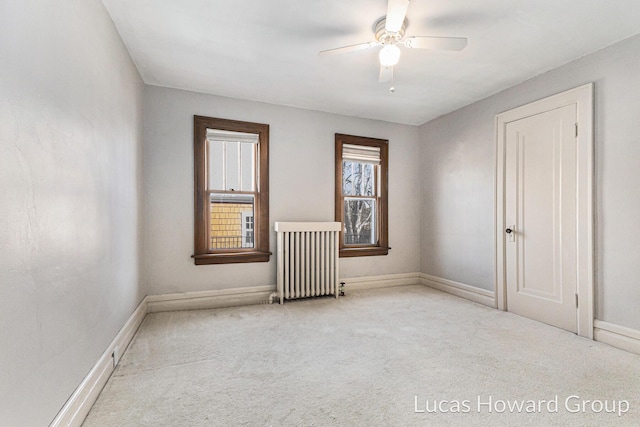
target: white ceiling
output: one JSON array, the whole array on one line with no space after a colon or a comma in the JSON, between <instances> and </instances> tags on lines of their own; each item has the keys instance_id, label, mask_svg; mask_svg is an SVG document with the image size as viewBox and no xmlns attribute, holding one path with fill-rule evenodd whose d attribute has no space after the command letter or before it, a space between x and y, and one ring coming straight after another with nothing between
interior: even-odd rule
<instances>
[{"instance_id":1,"label":"white ceiling","mask_svg":"<svg viewBox=\"0 0 640 427\"><path fill-rule=\"evenodd\" d=\"M372 24L386 13L387 0L103 0L144 80L148 84L407 124L418 125L640 32L640 0L413 0L409 6L407 35L456 36L469 38L468 46L460 52L403 49L399 65L395 67L395 93L389 93L389 84L378 84L378 48L321 58L317 51L374 40Z\"/></svg>"}]
</instances>

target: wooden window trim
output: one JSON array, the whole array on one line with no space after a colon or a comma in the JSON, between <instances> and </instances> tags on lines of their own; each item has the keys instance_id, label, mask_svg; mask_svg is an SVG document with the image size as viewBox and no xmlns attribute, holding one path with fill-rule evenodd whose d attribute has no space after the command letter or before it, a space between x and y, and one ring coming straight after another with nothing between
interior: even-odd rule
<instances>
[{"instance_id":1,"label":"wooden window trim","mask_svg":"<svg viewBox=\"0 0 640 427\"><path fill-rule=\"evenodd\" d=\"M194 120L194 253L193 258L196 265L259 262L268 262L270 258L269 245L269 162L268 158L269 136L269 125L240 121L200 116L195 115ZM259 138L258 153L258 183L255 200L254 231L254 237L255 247L249 250L240 248L229 250L211 250L207 243L209 222L208 218L209 208L207 199L208 193L208 185L206 149L206 128L258 134Z\"/></svg>"},{"instance_id":2,"label":"wooden window trim","mask_svg":"<svg viewBox=\"0 0 640 427\"><path fill-rule=\"evenodd\" d=\"M339 257L346 257L373 256L383 255L387 255L390 248L388 244L388 140L341 134L335 133L335 221L343 223L344 199L342 192L342 169L343 145L347 144L371 146L380 148L380 197L379 195L377 230L378 241L375 245L345 246L344 241L344 226L340 236L340 246Z\"/></svg>"}]
</instances>

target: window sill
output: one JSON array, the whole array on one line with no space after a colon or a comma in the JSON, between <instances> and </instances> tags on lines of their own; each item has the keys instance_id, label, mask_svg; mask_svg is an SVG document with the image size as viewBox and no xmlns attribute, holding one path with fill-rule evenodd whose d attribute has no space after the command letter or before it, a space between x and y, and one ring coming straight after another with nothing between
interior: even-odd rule
<instances>
[{"instance_id":1,"label":"window sill","mask_svg":"<svg viewBox=\"0 0 640 427\"><path fill-rule=\"evenodd\" d=\"M196 265L226 264L235 263L267 262L270 260L271 252L259 252L246 252L224 253L213 253L193 255L194 260Z\"/></svg>"},{"instance_id":2,"label":"window sill","mask_svg":"<svg viewBox=\"0 0 640 427\"><path fill-rule=\"evenodd\" d=\"M374 246L370 247L344 248L340 248L339 258L349 257L370 256L376 256L387 255L390 248L389 247Z\"/></svg>"}]
</instances>

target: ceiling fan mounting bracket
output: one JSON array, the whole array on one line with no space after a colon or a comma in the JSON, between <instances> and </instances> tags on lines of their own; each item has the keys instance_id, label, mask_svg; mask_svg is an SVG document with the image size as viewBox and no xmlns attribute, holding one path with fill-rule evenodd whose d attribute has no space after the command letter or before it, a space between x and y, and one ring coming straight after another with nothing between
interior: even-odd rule
<instances>
[{"instance_id":1,"label":"ceiling fan mounting bracket","mask_svg":"<svg viewBox=\"0 0 640 427\"><path fill-rule=\"evenodd\" d=\"M397 32L390 32L386 30L386 16L384 16L378 19L374 25L374 33L377 41L382 44L394 44L400 41L405 34L406 29L408 24L406 17L399 31Z\"/></svg>"}]
</instances>

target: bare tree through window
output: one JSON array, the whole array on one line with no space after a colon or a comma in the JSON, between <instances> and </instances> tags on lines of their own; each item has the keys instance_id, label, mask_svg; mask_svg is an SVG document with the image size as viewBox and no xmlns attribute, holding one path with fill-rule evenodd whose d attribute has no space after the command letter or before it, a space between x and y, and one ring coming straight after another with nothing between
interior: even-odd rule
<instances>
[{"instance_id":1,"label":"bare tree through window","mask_svg":"<svg viewBox=\"0 0 640 427\"><path fill-rule=\"evenodd\" d=\"M374 179L374 164L343 160L343 195L345 196L344 207L344 242L346 245L359 244L376 244L375 226L374 222L376 206Z\"/></svg>"},{"instance_id":2,"label":"bare tree through window","mask_svg":"<svg viewBox=\"0 0 640 427\"><path fill-rule=\"evenodd\" d=\"M388 253L387 240L387 174L388 162L387 158L388 142L384 140L336 134L336 221L343 222L343 232L341 236L341 256L381 255Z\"/></svg>"}]
</instances>

